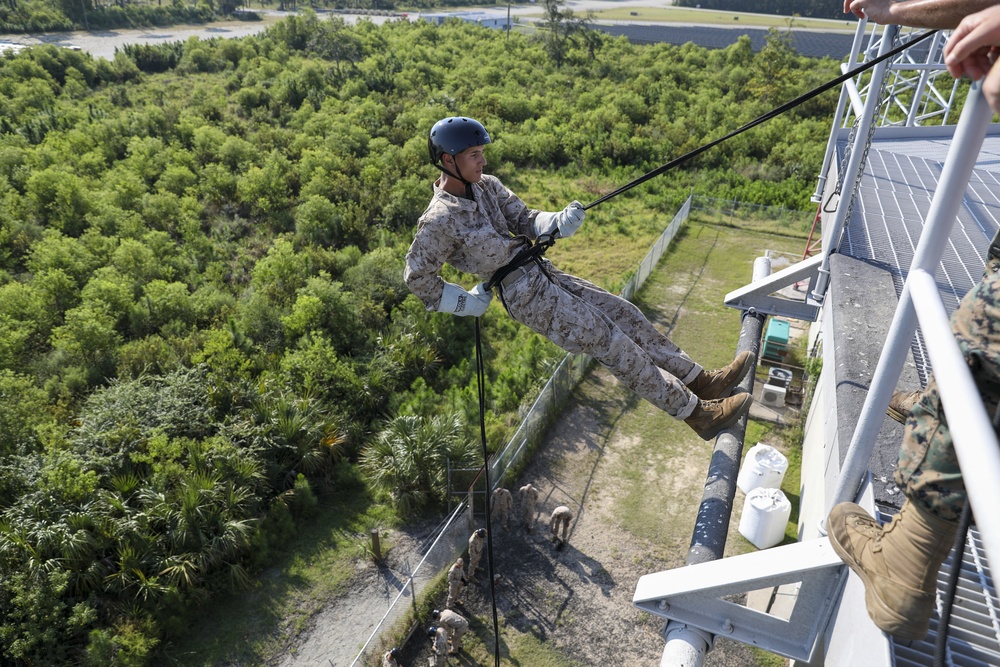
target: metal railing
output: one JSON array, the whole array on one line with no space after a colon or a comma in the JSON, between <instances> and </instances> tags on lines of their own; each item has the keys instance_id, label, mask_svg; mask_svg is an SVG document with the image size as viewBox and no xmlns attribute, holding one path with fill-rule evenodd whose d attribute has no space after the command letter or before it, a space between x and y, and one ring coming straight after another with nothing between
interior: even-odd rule
<instances>
[{"instance_id":1,"label":"metal railing","mask_svg":"<svg viewBox=\"0 0 1000 667\"><path fill-rule=\"evenodd\" d=\"M381 655L391 646L387 643L411 632L416 622L416 598L454 562L468 546L469 528L474 522L471 503L464 499L448 517L419 563L401 586L400 590L350 666L380 666ZM590 367L592 360L588 355L566 354L532 404L513 436L502 449L491 458L490 475L492 489L512 483L542 440L548 427L556 417L576 386ZM631 299L647 279L690 213L692 201L689 197L651 248L621 291L623 298Z\"/></svg>"}]
</instances>

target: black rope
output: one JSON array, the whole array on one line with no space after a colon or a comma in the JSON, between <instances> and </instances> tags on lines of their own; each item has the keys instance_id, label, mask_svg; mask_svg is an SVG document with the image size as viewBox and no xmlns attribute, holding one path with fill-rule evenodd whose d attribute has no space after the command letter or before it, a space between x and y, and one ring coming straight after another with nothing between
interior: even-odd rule
<instances>
[{"instance_id":1,"label":"black rope","mask_svg":"<svg viewBox=\"0 0 1000 667\"><path fill-rule=\"evenodd\" d=\"M651 171L627 184L583 207L587 210L635 187L687 161L717 145L773 118L836 86L929 37L938 31L930 30L880 56L778 107L722 137L689 152ZM485 374L482 350L480 318L476 317L475 327L480 433L484 464L483 469L486 491L487 558L494 636L494 657L495 667L500 667L500 648L499 625L496 598L490 505L492 501L489 474L489 454L485 426ZM491 278L487 286L491 289L499 284L513 270L531 261L539 261L544 252L554 243L556 236L552 235L541 239L519 252L512 261L496 272Z\"/></svg>"},{"instance_id":2,"label":"black rope","mask_svg":"<svg viewBox=\"0 0 1000 667\"><path fill-rule=\"evenodd\" d=\"M482 352L480 317L475 319L475 339L477 366L477 373L479 408L479 423L484 465L483 470L486 492L487 565L492 611L492 617L495 641L494 649L495 667L500 667L500 643L498 617L496 598L492 539L491 510L490 504L492 500L489 472L489 456L485 426L485 381L484 358ZM473 507L469 509L474 512L474 493L473 496ZM474 576L475 572L470 572L470 576Z\"/></svg>"},{"instance_id":3,"label":"black rope","mask_svg":"<svg viewBox=\"0 0 1000 667\"><path fill-rule=\"evenodd\" d=\"M895 56L936 33L938 30L929 30L876 58L764 114L756 119L720 138L703 145L651 171L610 193L603 196L591 203L584 206L585 211L631 189L687 161L717 145L773 118L819 95L885 60Z\"/></svg>"},{"instance_id":4,"label":"black rope","mask_svg":"<svg viewBox=\"0 0 1000 667\"><path fill-rule=\"evenodd\" d=\"M944 667L948 664L946 659L950 620L958 581L962 568L967 535L972 519L971 503L967 501L961 516L955 542L952 553L952 567L948 577L947 586L943 593L942 609L940 614L935 644L934 667Z\"/></svg>"}]
</instances>

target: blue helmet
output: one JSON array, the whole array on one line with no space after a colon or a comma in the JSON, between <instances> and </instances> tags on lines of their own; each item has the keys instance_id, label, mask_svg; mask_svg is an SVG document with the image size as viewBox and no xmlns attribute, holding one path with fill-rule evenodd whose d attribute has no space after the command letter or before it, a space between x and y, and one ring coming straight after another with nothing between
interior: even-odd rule
<instances>
[{"instance_id":1,"label":"blue helmet","mask_svg":"<svg viewBox=\"0 0 1000 667\"><path fill-rule=\"evenodd\" d=\"M449 117L436 122L430 131L428 143L431 162L437 164L445 153L453 156L471 147L485 145L491 143L491 138L483 125L474 119L463 117Z\"/></svg>"}]
</instances>

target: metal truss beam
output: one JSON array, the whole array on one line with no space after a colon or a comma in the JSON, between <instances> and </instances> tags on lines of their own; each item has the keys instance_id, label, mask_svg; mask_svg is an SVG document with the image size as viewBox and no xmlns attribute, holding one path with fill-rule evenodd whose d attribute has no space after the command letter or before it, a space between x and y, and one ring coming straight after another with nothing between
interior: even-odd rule
<instances>
[{"instance_id":1,"label":"metal truss beam","mask_svg":"<svg viewBox=\"0 0 1000 667\"><path fill-rule=\"evenodd\" d=\"M717 637L722 636L796 660L808 661L812 659L818 637L824 633L838 602L847 569L834 551L827 536L811 541L794 543L765 550L646 575L639 579L633 599L635 607ZM790 614L785 618L749 608L722 598L766 588L773 588L797 583L799 588Z\"/></svg>"}]
</instances>

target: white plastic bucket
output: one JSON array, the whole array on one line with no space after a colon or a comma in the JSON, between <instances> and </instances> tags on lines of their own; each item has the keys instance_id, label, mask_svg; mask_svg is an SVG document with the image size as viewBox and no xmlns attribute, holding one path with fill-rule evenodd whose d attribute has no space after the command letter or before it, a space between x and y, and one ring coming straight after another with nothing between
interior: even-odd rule
<instances>
[{"instance_id":1,"label":"white plastic bucket","mask_svg":"<svg viewBox=\"0 0 1000 667\"><path fill-rule=\"evenodd\" d=\"M778 544L783 540L791 511L791 504L780 489L758 488L747 494L739 526L739 532L759 549L765 549Z\"/></svg>"},{"instance_id":2,"label":"white plastic bucket","mask_svg":"<svg viewBox=\"0 0 1000 667\"><path fill-rule=\"evenodd\" d=\"M743 492L748 494L756 488L780 488L783 478L788 466L788 460L780 451L766 444L756 443L747 453L737 479L737 485Z\"/></svg>"}]
</instances>

